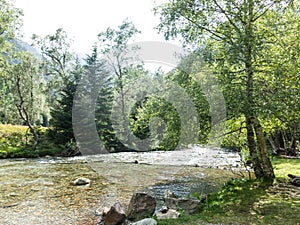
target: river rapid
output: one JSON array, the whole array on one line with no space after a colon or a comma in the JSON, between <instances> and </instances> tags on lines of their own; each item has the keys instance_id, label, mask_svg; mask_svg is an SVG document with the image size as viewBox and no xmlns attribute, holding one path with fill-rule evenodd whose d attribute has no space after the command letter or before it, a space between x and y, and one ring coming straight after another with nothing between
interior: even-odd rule
<instances>
[{"instance_id":1,"label":"river rapid","mask_svg":"<svg viewBox=\"0 0 300 225\"><path fill-rule=\"evenodd\" d=\"M186 197L192 193L196 192L205 194L219 189L223 183L232 178L244 169L240 162L240 157L237 153L217 148L195 146L191 148L172 152L160 152L122 153L64 158L53 158L49 157L34 159L8 159L0 161L0 224L6 225L23 224L97 224L97 218L95 211L108 207L118 201L126 208L133 193L137 191L145 191L156 197L160 205L164 192L168 189L181 197ZM79 177L85 177L91 179L91 184L87 186L74 186L73 181Z\"/></svg>"}]
</instances>

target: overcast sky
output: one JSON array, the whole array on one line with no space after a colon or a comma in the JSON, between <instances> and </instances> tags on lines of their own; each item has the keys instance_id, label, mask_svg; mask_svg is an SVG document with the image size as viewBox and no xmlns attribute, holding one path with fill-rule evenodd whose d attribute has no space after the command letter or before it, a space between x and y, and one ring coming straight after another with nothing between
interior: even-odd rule
<instances>
[{"instance_id":1,"label":"overcast sky","mask_svg":"<svg viewBox=\"0 0 300 225\"><path fill-rule=\"evenodd\" d=\"M74 50L79 53L89 53L92 45L97 40L97 34L104 30L109 26L116 28L123 20L127 18L135 24L138 29L143 32L134 39L137 41L163 41L163 35L157 33L154 27L158 24L159 20L158 16L154 16L153 9L154 6L165 1L163 0L78 0L15 0L16 6L22 9L24 13L23 22L24 22L22 30L24 34L24 40L29 41L32 34L45 35L54 33L56 29L61 27L66 30L70 38L74 41L73 46Z\"/></svg>"}]
</instances>

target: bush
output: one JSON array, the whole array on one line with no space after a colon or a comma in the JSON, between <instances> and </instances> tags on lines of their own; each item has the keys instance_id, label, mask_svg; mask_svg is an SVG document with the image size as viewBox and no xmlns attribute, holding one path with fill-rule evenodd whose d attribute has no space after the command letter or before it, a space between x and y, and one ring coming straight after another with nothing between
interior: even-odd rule
<instances>
[{"instance_id":1,"label":"bush","mask_svg":"<svg viewBox=\"0 0 300 225\"><path fill-rule=\"evenodd\" d=\"M4 159L7 158L8 153L6 151L0 150L0 159Z\"/></svg>"},{"instance_id":2,"label":"bush","mask_svg":"<svg viewBox=\"0 0 300 225\"><path fill-rule=\"evenodd\" d=\"M64 148L64 146L60 146L54 143L48 138L47 133L48 128L38 127L37 130L39 137L39 142L35 151L31 150L31 145L25 143L31 143L32 135L28 132L28 128L26 126L12 125L0 125L0 158L34 158L49 155L53 156L60 155Z\"/></svg>"}]
</instances>

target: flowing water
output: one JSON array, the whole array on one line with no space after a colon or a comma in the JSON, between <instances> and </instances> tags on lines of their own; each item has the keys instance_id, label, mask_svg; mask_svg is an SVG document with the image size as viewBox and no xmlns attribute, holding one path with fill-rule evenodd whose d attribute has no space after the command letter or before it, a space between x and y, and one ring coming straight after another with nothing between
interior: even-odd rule
<instances>
[{"instance_id":1,"label":"flowing water","mask_svg":"<svg viewBox=\"0 0 300 225\"><path fill-rule=\"evenodd\" d=\"M229 169L241 170L239 154L216 148L202 148L197 146L192 148L174 152L117 153L113 154L64 158L15 159L1 160L0 169L0 224L6 225L23 224L96 224L98 219L95 215L95 210L110 206L118 201L126 208L133 193L137 191L145 191L155 196L160 203L167 188L180 197L186 197L193 192L206 193L217 190L225 181L235 176ZM75 186L71 183L78 177L85 177L91 179L91 184L87 186Z\"/></svg>"}]
</instances>

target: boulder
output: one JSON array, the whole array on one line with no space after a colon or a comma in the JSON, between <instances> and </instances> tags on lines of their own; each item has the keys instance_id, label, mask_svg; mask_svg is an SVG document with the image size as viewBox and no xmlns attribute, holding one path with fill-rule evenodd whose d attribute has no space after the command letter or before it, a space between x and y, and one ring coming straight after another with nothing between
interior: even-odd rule
<instances>
[{"instance_id":1,"label":"boulder","mask_svg":"<svg viewBox=\"0 0 300 225\"><path fill-rule=\"evenodd\" d=\"M130 220L137 221L137 220L145 218L150 217L154 214L156 206L156 200L150 195L146 193L134 193L130 201L128 208L127 214L127 218Z\"/></svg>"},{"instance_id":2,"label":"boulder","mask_svg":"<svg viewBox=\"0 0 300 225\"><path fill-rule=\"evenodd\" d=\"M126 217L124 210L121 207L120 203L115 203L107 212L103 212L102 215L103 224L106 225L117 225L121 224L125 221Z\"/></svg>"},{"instance_id":3,"label":"boulder","mask_svg":"<svg viewBox=\"0 0 300 225\"><path fill-rule=\"evenodd\" d=\"M133 225L157 225L157 224L156 220L155 220L151 218L146 218L144 219L139 221L132 224Z\"/></svg>"},{"instance_id":4,"label":"boulder","mask_svg":"<svg viewBox=\"0 0 300 225\"><path fill-rule=\"evenodd\" d=\"M169 209L173 209L178 210L178 209L183 210L185 215L189 215L194 213L200 210L201 206L201 201L200 201L197 199L185 199L177 198L173 193L168 190L167 190L165 194L164 199L165 206Z\"/></svg>"},{"instance_id":5,"label":"boulder","mask_svg":"<svg viewBox=\"0 0 300 225\"><path fill-rule=\"evenodd\" d=\"M156 216L158 220L169 219L177 219L180 215L180 213L174 209L170 209L165 213L161 212L158 212L157 211Z\"/></svg>"},{"instance_id":6,"label":"boulder","mask_svg":"<svg viewBox=\"0 0 300 225\"><path fill-rule=\"evenodd\" d=\"M82 177L78 178L72 183L76 186L85 185L90 184L91 180L90 182L90 179Z\"/></svg>"}]
</instances>

